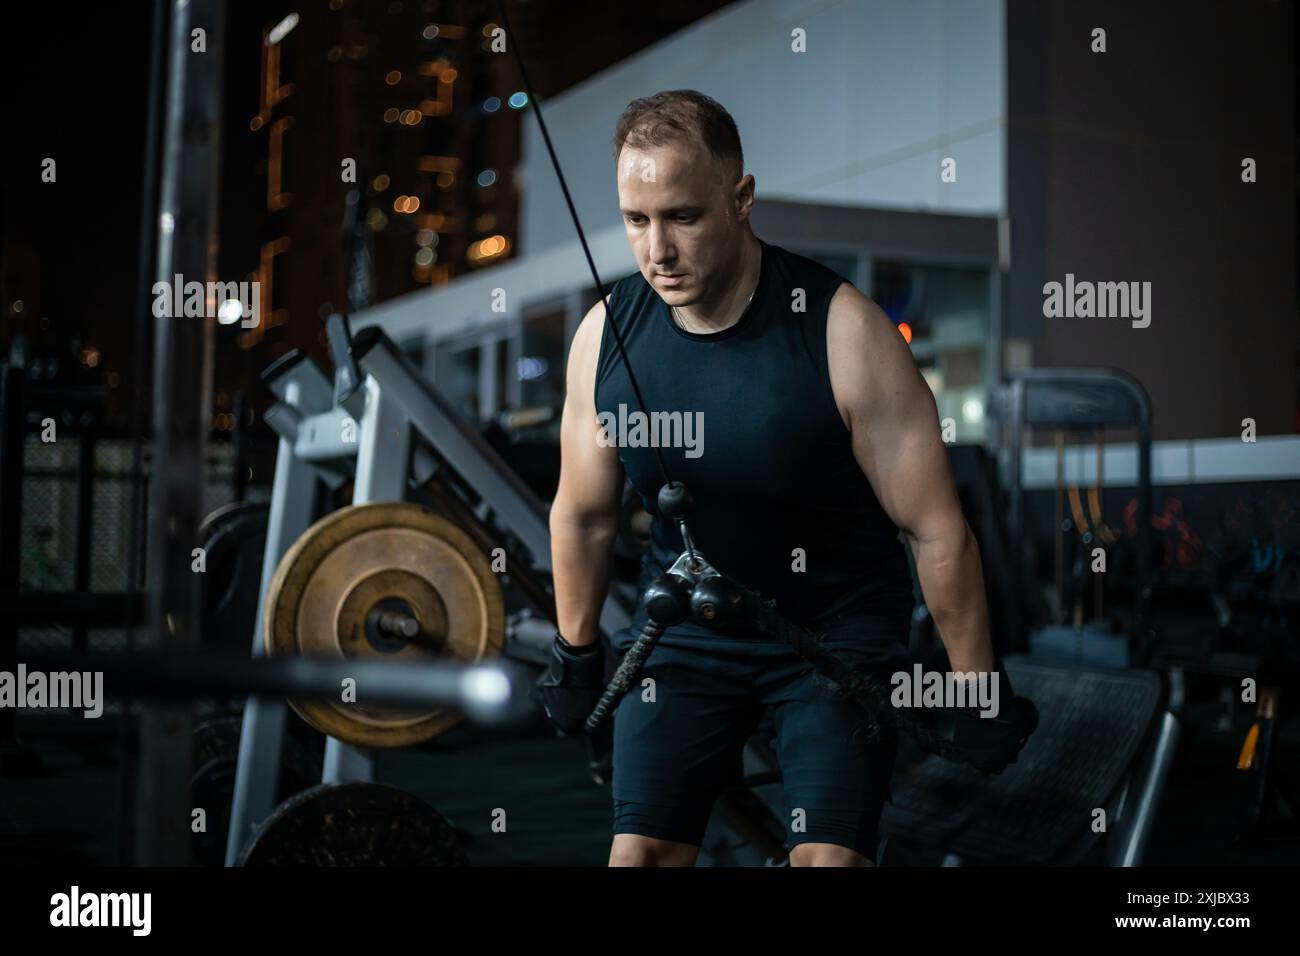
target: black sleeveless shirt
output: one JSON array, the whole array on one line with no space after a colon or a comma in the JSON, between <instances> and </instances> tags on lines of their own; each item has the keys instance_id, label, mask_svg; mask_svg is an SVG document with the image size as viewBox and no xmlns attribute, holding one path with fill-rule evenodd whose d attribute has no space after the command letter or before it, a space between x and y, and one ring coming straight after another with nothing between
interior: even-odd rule
<instances>
[{"instance_id":1,"label":"black sleeveless shirt","mask_svg":"<svg viewBox=\"0 0 1300 956\"><path fill-rule=\"evenodd\" d=\"M695 334L679 328L665 303L638 272L614 284L596 374L595 405L609 441L617 441L625 472L653 519L651 548L643 561L643 584L666 570L685 548L676 526L657 513L656 499L662 482L652 443L658 442L670 478L687 483L696 504L687 522L699 551L719 571L760 592L793 620L813 627L843 613L909 610L914 588L898 529L883 510L852 452L849 434L834 400L828 372L826 333L828 307L844 278L812 260L759 240L762 256L759 281L750 304L737 323L717 333ZM622 332L629 361L653 418L644 420L620 357L610 321ZM796 289L803 291L803 311L797 311Z\"/></svg>"}]
</instances>

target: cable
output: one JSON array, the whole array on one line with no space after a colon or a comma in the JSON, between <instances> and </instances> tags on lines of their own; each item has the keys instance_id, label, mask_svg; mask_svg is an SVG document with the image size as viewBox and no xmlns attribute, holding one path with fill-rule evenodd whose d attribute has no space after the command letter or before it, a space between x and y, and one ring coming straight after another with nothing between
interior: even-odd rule
<instances>
[{"instance_id":1,"label":"cable","mask_svg":"<svg viewBox=\"0 0 1300 956\"><path fill-rule=\"evenodd\" d=\"M606 321L614 332L617 346L631 386L642 414L649 420L650 415L638 383L627 355L623 336L613 319L604 285L598 273L574 204L545 123L538 99L529 80L521 52L505 10L504 0L496 0L508 43L518 65L524 87L537 119L539 127L591 272L605 308ZM663 484L669 484L670 480L662 452L658 445L652 445L660 472Z\"/></svg>"}]
</instances>

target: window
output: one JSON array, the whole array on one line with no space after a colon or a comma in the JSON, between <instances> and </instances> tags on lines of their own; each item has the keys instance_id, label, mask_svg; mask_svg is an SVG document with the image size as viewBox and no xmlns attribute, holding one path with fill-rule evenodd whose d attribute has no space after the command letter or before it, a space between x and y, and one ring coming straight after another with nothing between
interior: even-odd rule
<instances>
[{"instance_id":1,"label":"window","mask_svg":"<svg viewBox=\"0 0 1300 956\"><path fill-rule=\"evenodd\" d=\"M564 397L565 374L564 364L566 341L566 308L551 306L533 312L525 311L522 328L520 353L515 372L520 384L521 408L550 407L555 410L555 437L558 441L558 420Z\"/></svg>"},{"instance_id":2,"label":"window","mask_svg":"<svg viewBox=\"0 0 1300 956\"><path fill-rule=\"evenodd\" d=\"M972 443L984 441L987 396L984 367L991 325L990 274L984 269L923 265L878 260L873 263L870 293L873 299L910 338L911 349L921 371L935 396L940 420L952 419L957 442Z\"/></svg>"},{"instance_id":3,"label":"window","mask_svg":"<svg viewBox=\"0 0 1300 956\"><path fill-rule=\"evenodd\" d=\"M435 371L435 385L438 390L468 422L477 424L482 416L479 401L480 348L476 345L467 347L438 346Z\"/></svg>"},{"instance_id":4,"label":"window","mask_svg":"<svg viewBox=\"0 0 1300 956\"><path fill-rule=\"evenodd\" d=\"M857 257L853 255L822 253L811 251L804 251L799 253L819 263L835 272L848 281L858 284L858 262Z\"/></svg>"}]
</instances>

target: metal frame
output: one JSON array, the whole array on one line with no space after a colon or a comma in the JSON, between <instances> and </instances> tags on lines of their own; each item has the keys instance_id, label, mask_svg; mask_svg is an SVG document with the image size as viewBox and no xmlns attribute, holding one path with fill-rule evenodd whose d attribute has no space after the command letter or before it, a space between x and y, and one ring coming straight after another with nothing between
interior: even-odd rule
<instances>
[{"instance_id":1,"label":"metal frame","mask_svg":"<svg viewBox=\"0 0 1300 956\"><path fill-rule=\"evenodd\" d=\"M1166 709L1159 714L1159 725L1155 734L1127 779L1110 823L1115 826L1108 835L1106 851L1106 865L1119 867L1141 866L1156 814L1180 739L1180 725L1174 714ZM1130 795L1135 805L1131 814L1127 811Z\"/></svg>"},{"instance_id":2,"label":"metal frame","mask_svg":"<svg viewBox=\"0 0 1300 956\"><path fill-rule=\"evenodd\" d=\"M424 376L438 386L437 369L439 355L449 355L475 348L479 349L479 367L477 387L481 421L491 416L483 410L495 408L497 392L497 372L498 350L505 349L507 356L507 369L514 367L511 353L519 351L517 339L521 332L521 324L516 317L510 317L498 325L468 334L463 333L444 339L429 336L424 341L425 355ZM508 377L506 384L506 397L508 404L518 404L519 396L518 382Z\"/></svg>"},{"instance_id":3,"label":"metal frame","mask_svg":"<svg viewBox=\"0 0 1300 956\"><path fill-rule=\"evenodd\" d=\"M1151 454L1152 414L1149 396L1139 382L1123 371L1101 368L1034 368L1011 372L1001 398L998 419L1008 428L1008 491L1010 499L1011 537L1016 544L1012 573L1024 580L1023 548L1024 514L1022 471L1025 426L1061 426L1072 428L1102 425L1128 426L1137 429L1137 521L1136 628L1142 633L1147 614L1151 569ZM1141 863L1176 750L1180 729L1175 713L1161 709L1151 738L1128 775L1114 805L1106 849L1106 864L1114 866L1135 866Z\"/></svg>"},{"instance_id":4,"label":"metal frame","mask_svg":"<svg viewBox=\"0 0 1300 956\"><path fill-rule=\"evenodd\" d=\"M1128 373L1108 368L1034 368L1011 372L1006 388L999 397L999 419L1007 425L1009 450L1007 482L1011 520L1010 535L1018 550L1013 556L1015 574L1023 581L1026 576L1023 551L1024 511L1022 482L1023 434L1025 425L1076 427L1102 425L1119 425L1137 428L1137 511L1136 628L1140 630L1147 620L1152 568L1152 540L1150 524L1152 509L1151 462L1152 409L1150 399L1142 385Z\"/></svg>"},{"instance_id":5,"label":"metal frame","mask_svg":"<svg viewBox=\"0 0 1300 956\"><path fill-rule=\"evenodd\" d=\"M315 517L317 481L324 476L333 482L337 473L321 470L295 453L299 430L295 423L305 415L324 414L333 408L333 390L315 364L292 355L270 368L264 377L280 402L267 413L266 420L280 436L275 468L261 582L251 652L255 658L265 655L263 621L265 595L280 560L294 541L309 527ZM233 865L255 825L269 815L275 804L287 703L280 699L251 697L245 702L226 854L226 865Z\"/></svg>"},{"instance_id":6,"label":"metal frame","mask_svg":"<svg viewBox=\"0 0 1300 956\"><path fill-rule=\"evenodd\" d=\"M413 452L415 431L431 444L438 458L486 501L498 520L520 540L539 569L550 570L549 529L544 506L500 457L425 379L418 367L380 329L368 327L349 340L345 355L335 348L335 360L340 368L334 388L312 362L294 353L269 368L263 377L280 400L265 417L280 437L252 655L264 655L263 615L266 592L282 556L314 520L317 481L336 488L354 472L353 504L404 499L410 483L420 484L439 464ZM245 710L226 855L226 865L234 865L253 828L273 810L287 703L250 697ZM370 780L374 769L372 752L327 740L323 781ZM632 617L612 592L602 611L601 626L608 634L627 625ZM359 411L354 444L339 439L342 424ZM361 386L345 388L340 383L355 374Z\"/></svg>"},{"instance_id":7,"label":"metal frame","mask_svg":"<svg viewBox=\"0 0 1300 956\"><path fill-rule=\"evenodd\" d=\"M409 473L412 442L410 422L401 409L382 391L374 378L367 375L364 383L365 405L357 435L358 443L353 499L353 505L382 501L399 501L404 498ZM325 749L322 782L335 783L372 780L374 771L373 752L347 745L334 738L328 738Z\"/></svg>"}]
</instances>

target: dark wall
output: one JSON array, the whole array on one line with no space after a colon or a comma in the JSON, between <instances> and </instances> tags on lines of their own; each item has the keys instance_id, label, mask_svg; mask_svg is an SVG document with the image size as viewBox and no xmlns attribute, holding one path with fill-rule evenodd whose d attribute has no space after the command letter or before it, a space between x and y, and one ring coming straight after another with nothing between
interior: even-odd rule
<instances>
[{"instance_id":1,"label":"dark wall","mask_svg":"<svg viewBox=\"0 0 1300 956\"><path fill-rule=\"evenodd\" d=\"M1182 3L1008 0L1009 205L1013 248L1004 335L1030 340L1035 366L1110 365L1133 373L1153 398L1155 439L1185 439L1239 434L1243 417L1255 418L1260 435L1296 433L1296 381L1300 333L1297 305L1294 4L1272 0ZM1042 286L1069 273L1084 281L1151 281L1151 326L1138 329L1122 318L1044 318ZM1242 157L1256 159L1258 182L1241 182ZM1091 53L1092 29L1105 28L1108 53Z\"/></svg>"}]
</instances>

